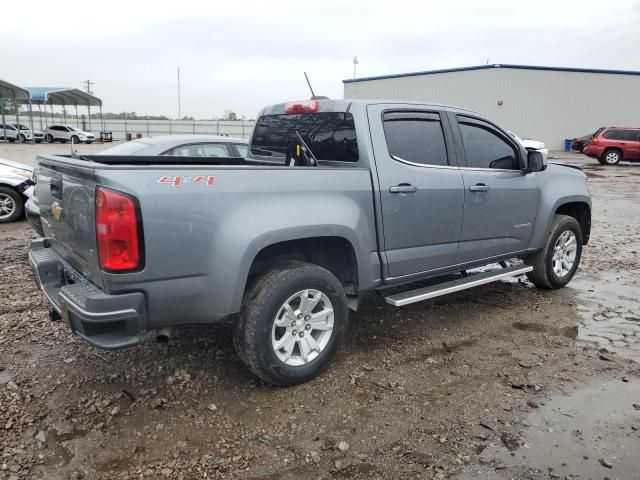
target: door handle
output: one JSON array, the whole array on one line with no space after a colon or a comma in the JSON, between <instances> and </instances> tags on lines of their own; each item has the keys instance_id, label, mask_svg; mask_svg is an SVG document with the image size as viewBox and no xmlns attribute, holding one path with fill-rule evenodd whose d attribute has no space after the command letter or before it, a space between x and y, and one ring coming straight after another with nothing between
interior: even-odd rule
<instances>
[{"instance_id":1,"label":"door handle","mask_svg":"<svg viewBox=\"0 0 640 480\"><path fill-rule=\"evenodd\" d=\"M481 183L469 186L469 190L472 192L487 192L490 190L490 186L482 183Z\"/></svg>"},{"instance_id":2,"label":"door handle","mask_svg":"<svg viewBox=\"0 0 640 480\"><path fill-rule=\"evenodd\" d=\"M417 187L409 184L403 183L398 185L389 187L389 192L392 193L414 193L417 191Z\"/></svg>"}]
</instances>

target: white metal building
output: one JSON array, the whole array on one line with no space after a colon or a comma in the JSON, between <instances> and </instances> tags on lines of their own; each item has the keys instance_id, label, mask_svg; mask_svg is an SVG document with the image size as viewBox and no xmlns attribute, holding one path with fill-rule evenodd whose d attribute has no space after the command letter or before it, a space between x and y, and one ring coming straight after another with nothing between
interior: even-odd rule
<instances>
[{"instance_id":1,"label":"white metal building","mask_svg":"<svg viewBox=\"0 0 640 480\"><path fill-rule=\"evenodd\" d=\"M344 80L344 98L415 100L457 106L482 113L495 121L504 128L511 130L523 138L531 138L545 142L550 149L563 149L563 140L592 133L600 126L640 127L640 71L602 70L495 64L478 66Z\"/></svg>"}]
</instances>

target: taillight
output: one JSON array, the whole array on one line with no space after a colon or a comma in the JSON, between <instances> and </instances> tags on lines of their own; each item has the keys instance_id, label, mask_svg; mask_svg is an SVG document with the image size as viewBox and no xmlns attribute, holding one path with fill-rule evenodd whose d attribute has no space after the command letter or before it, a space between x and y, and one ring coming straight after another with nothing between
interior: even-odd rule
<instances>
[{"instance_id":1,"label":"taillight","mask_svg":"<svg viewBox=\"0 0 640 480\"><path fill-rule=\"evenodd\" d=\"M118 272L135 270L141 268L141 255L140 251L141 243L139 228L139 223L136 200L128 195L109 189L98 187L96 191L95 206L96 204L95 218L99 260L101 268L106 271Z\"/></svg>"},{"instance_id":2,"label":"taillight","mask_svg":"<svg viewBox=\"0 0 640 480\"><path fill-rule=\"evenodd\" d=\"M589 143L593 145L595 145L599 143L599 139L596 137L595 137L591 139Z\"/></svg>"},{"instance_id":3,"label":"taillight","mask_svg":"<svg viewBox=\"0 0 640 480\"><path fill-rule=\"evenodd\" d=\"M295 114L314 113L318 111L319 107L319 102L316 100L311 100L307 101L303 101L291 102L285 104L284 114Z\"/></svg>"}]
</instances>

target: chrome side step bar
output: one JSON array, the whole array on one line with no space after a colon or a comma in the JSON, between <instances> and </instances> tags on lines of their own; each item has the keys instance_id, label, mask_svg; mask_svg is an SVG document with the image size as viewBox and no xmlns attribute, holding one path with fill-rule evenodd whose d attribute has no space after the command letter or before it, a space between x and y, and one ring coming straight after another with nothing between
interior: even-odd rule
<instances>
[{"instance_id":1,"label":"chrome side step bar","mask_svg":"<svg viewBox=\"0 0 640 480\"><path fill-rule=\"evenodd\" d=\"M520 275L532 271L534 267L526 265L517 265L494 271L485 272L472 275L458 279L422 288L399 293L385 297L386 302L394 306L398 307L459 291L471 288L496 281L505 278Z\"/></svg>"}]
</instances>

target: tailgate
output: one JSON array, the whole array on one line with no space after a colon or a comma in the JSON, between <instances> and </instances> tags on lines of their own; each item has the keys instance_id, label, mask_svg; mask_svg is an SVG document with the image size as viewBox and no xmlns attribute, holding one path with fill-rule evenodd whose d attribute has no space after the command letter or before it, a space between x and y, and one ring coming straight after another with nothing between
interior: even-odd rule
<instances>
[{"instance_id":1,"label":"tailgate","mask_svg":"<svg viewBox=\"0 0 640 480\"><path fill-rule=\"evenodd\" d=\"M83 165L78 161L62 157L46 156L39 158L35 195L39 204L44 236L49 239L52 249L71 267L97 285L102 286L102 277L98 259L95 223L95 192L96 186L93 166Z\"/></svg>"}]
</instances>

